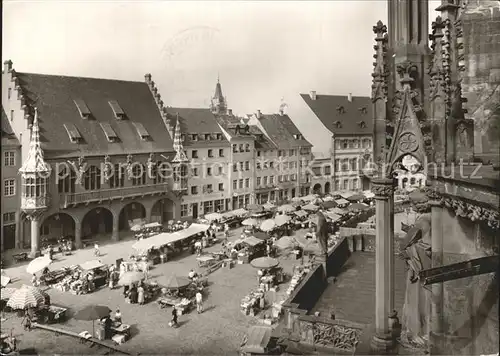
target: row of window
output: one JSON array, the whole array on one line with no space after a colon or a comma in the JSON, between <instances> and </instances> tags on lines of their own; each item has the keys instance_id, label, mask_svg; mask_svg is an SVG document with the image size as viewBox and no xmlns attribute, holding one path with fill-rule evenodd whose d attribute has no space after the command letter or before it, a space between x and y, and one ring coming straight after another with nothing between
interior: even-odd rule
<instances>
[{"instance_id":1,"label":"row of window","mask_svg":"<svg viewBox=\"0 0 500 356\"><path fill-rule=\"evenodd\" d=\"M251 151L250 146L250 144L246 143L248 144L242 144L236 145L238 144L232 144L232 152L235 153L249 152Z\"/></svg>"},{"instance_id":2,"label":"row of window","mask_svg":"<svg viewBox=\"0 0 500 356\"><path fill-rule=\"evenodd\" d=\"M245 179L233 180L233 190L247 188L251 187L250 186L250 179L248 178Z\"/></svg>"},{"instance_id":3,"label":"row of window","mask_svg":"<svg viewBox=\"0 0 500 356\"><path fill-rule=\"evenodd\" d=\"M201 192L204 194L209 194L214 192L213 185L214 184L207 184L201 186ZM191 186L191 195L196 195L200 193L198 186ZM223 192L224 190L224 185L223 183L219 183L218 186L218 190L219 192Z\"/></svg>"},{"instance_id":4,"label":"row of window","mask_svg":"<svg viewBox=\"0 0 500 356\"><path fill-rule=\"evenodd\" d=\"M207 201L203 202L202 205L202 209L203 211L199 213L201 214L207 214L220 211L224 211L225 210L224 203L224 199L217 199L219 200ZM185 217L189 216L189 204L181 204L181 217Z\"/></svg>"},{"instance_id":5,"label":"row of window","mask_svg":"<svg viewBox=\"0 0 500 356\"><path fill-rule=\"evenodd\" d=\"M246 195L241 195L237 197L233 197L233 209L244 208L245 208L249 205L250 201L250 194L244 194Z\"/></svg>"},{"instance_id":6,"label":"row of window","mask_svg":"<svg viewBox=\"0 0 500 356\"><path fill-rule=\"evenodd\" d=\"M350 159L347 158L343 159L335 159L335 171L338 172L357 171L358 169L362 169L364 168L366 163L365 160L361 159L361 161L358 161L358 158L352 158Z\"/></svg>"},{"instance_id":7,"label":"row of window","mask_svg":"<svg viewBox=\"0 0 500 356\"><path fill-rule=\"evenodd\" d=\"M216 141L221 141L223 138L222 134L218 133L214 134L190 134L189 137L191 141L200 141L200 139L207 141L218 140ZM183 134L181 138L183 142L185 139L185 135Z\"/></svg>"},{"instance_id":8,"label":"row of window","mask_svg":"<svg viewBox=\"0 0 500 356\"><path fill-rule=\"evenodd\" d=\"M274 183L274 176L268 176L270 177L264 176L266 177L257 177L257 186L267 186L268 184L268 177L269 179L269 185L273 185ZM297 174L292 174L288 175L279 175L276 180L280 183L292 181L297 181Z\"/></svg>"},{"instance_id":9,"label":"row of window","mask_svg":"<svg viewBox=\"0 0 500 356\"><path fill-rule=\"evenodd\" d=\"M335 142L335 148L338 149L351 149L364 148L366 149L371 147L372 143L370 139L365 139L361 140L357 139L336 139Z\"/></svg>"},{"instance_id":10,"label":"row of window","mask_svg":"<svg viewBox=\"0 0 500 356\"><path fill-rule=\"evenodd\" d=\"M288 150L278 150L278 157L284 157L288 156L292 157L297 155L297 150L295 149L290 149ZM270 150L271 151L262 151L258 150L257 153L257 157L265 156L268 155L272 155L274 151ZM300 151L300 155L306 155L311 153L311 149L309 148L301 148Z\"/></svg>"},{"instance_id":11,"label":"row of window","mask_svg":"<svg viewBox=\"0 0 500 356\"><path fill-rule=\"evenodd\" d=\"M241 172L242 171L249 171L250 169L250 162L248 161L244 162L234 163L233 166L233 172L237 172L238 170L238 165Z\"/></svg>"},{"instance_id":12,"label":"row of window","mask_svg":"<svg viewBox=\"0 0 500 356\"><path fill-rule=\"evenodd\" d=\"M207 152L207 157L210 158L214 158L216 157L214 152L214 149L208 149ZM200 158L198 150L192 150L191 153L191 158L196 159L196 158ZM218 149L218 155L217 157L224 157L224 149Z\"/></svg>"},{"instance_id":13,"label":"row of window","mask_svg":"<svg viewBox=\"0 0 500 356\"><path fill-rule=\"evenodd\" d=\"M359 179L356 178L351 180L347 179L341 180L335 180L334 184L335 190L334 188L335 191L346 190L356 190L360 188L359 183Z\"/></svg>"}]
</instances>

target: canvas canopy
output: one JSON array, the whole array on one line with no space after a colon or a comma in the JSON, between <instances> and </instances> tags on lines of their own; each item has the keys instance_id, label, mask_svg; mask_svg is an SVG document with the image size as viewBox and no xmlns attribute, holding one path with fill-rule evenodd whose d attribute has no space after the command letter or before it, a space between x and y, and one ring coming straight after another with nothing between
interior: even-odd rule
<instances>
[{"instance_id":1,"label":"canvas canopy","mask_svg":"<svg viewBox=\"0 0 500 356\"><path fill-rule=\"evenodd\" d=\"M97 260L90 260L92 261L87 261L79 265L82 270L91 270L104 267L104 264Z\"/></svg>"},{"instance_id":2,"label":"canvas canopy","mask_svg":"<svg viewBox=\"0 0 500 356\"><path fill-rule=\"evenodd\" d=\"M142 227L145 228L151 228L160 227L163 225L158 222L154 222L146 224Z\"/></svg>"},{"instance_id":3,"label":"canvas canopy","mask_svg":"<svg viewBox=\"0 0 500 356\"><path fill-rule=\"evenodd\" d=\"M209 226L204 224L198 224L194 223L186 229L181 230L174 233L162 233L151 237L147 239L140 240L132 246L135 250L142 252L148 251L154 248L158 248L184 239L205 231L209 229Z\"/></svg>"},{"instance_id":4,"label":"canvas canopy","mask_svg":"<svg viewBox=\"0 0 500 356\"><path fill-rule=\"evenodd\" d=\"M248 214L248 211L244 209L240 208L242 209L238 209L231 211L227 212L223 214L222 215L223 218L228 218L240 216L244 216L244 215Z\"/></svg>"},{"instance_id":5,"label":"canvas canopy","mask_svg":"<svg viewBox=\"0 0 500 356\"><path fill-rule=\"evenodd\" d=\"M338 205L345 205L350 204L348 203L350 202L345 199L339 199L335 201Z\"/></svg>"},{"instance_id":6,"label":"canvas canopy","mask_svg":"<svg viewBox=\"0 0 500 356\"><path fill-rule=\"evenodd\" d=\"M356 194L355 192L349 191L343 191L345 192L341 192L340 195L342 198L347 199L347 198L352 196Z\"/></svg>"},{"instance_id":7,"label":"canvas canopy","mask_svg":"<svg viewBox=\"0 0 500 356\"><path fill-rule=\"evenodd\" d=\"M307 212L302 210L297 210L299 211L295 211L294 214L299 217L303 217L308 215L308 213Z\"/></svg>"},{"instance_id":8,"label":"canvas canopy","mask_svg":"<svg viewBox=\"0 0 500 356\"><path fill-rule=\"evenodd\" d=\"M325 212L324 214L327 218L328 219L332 221L333 222L334 222L340 219L341 217L341 216L336 214L332 212Z\"/></svg>"},{"instance_id":9,"label":"canvas canopy","mask_svg":"<svg viewBox=\"0 0 500 356\"><path fill-rule=\"evenodd\" d=\"M373 192L369 191L363 191L363 195L367 196L365 197L369 199L376 197L375 196L375 194Z\"/></svg>"},{"instance_id":10,"label":"canvas canopy","mask_svg":"<svg viewBox=\"0 0 500 356\"><path fill-rule=\"evenodd\" d=\"M253 236L251 236L246 238L241 242L248 245L252 247L256 246L264 242L261 240Z\"/></svg>"}]
</instances>

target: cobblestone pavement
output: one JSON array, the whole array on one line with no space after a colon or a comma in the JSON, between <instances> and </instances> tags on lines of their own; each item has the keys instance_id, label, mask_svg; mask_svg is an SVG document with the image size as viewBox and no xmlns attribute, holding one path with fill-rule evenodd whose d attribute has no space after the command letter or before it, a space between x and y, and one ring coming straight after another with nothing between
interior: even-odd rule
<instances>
[{"instance_id":1,"label":"cobblestone pavement","mask_svg":"<svg viewBox=\"0 0 500 356\"><path fill-rule=\"evenodd\" d=\"M76 296L70 293L47 289L53 304L70 308L70 314L88 304L108 305L112 310L119 307L122 312L124 322L132 326L132 338L121 347L126 351L144 354L235 354L249 326L258 322L256 318L243 315L240 311L240 299L256 287L257 277L255 269L247 265L236 265L232 270L220 269L208 276L209 284L207 296L204 303L205 312L199 315L195 312L179 317L180 327L175 329L168 326L171 316L171 308L160 310L156 303L152 302L143 306L126 304L121 294L121 289L110 290L106 287L92 294ZM2 332L12 332L17 338L21 349L34 348L39 354L96 354L100 351L79 343L73 338L66 336L57 336L52 333L40 330L26 332L22 330L21 319L13 314L7 313L1 326ZM185 277L191 268L197 269L196 256L186 254L154 268L150 273L150 279L176 274ZM127 259L133 252L131 247L135 241L131 240L102 246L100 260L107 264L114 263L117 258ZM57 260L52 264L51 269L78 264L94 258L92 248L78 251L71 256L56 255ZM18 265L6 269L4 273L15 280L9 286L18 287L24 283L29 284L30 276L25 272L26 265ZM92 326L91 322L81 321L70 318L66 323L53 326L76 332L87 330L91 332ZM296 261L288 258L280 258L285 273L291 273ZM282 300L288 284L282 284L276 300ZM241 230L232 230L230 241L239 237ZM207 250L219 250L221 245L215 245Z\"/></svg>"}]
</instances>

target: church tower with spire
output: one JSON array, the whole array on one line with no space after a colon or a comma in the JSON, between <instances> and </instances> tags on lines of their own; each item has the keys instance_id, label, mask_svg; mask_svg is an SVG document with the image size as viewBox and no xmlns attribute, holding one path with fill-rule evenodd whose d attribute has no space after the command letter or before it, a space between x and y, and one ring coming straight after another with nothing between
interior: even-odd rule
<instances>
[{"instance_id":1,"label":"church tower with spire","mask_svg":"<svg viewBox=\"0 0 500 356\"><path fill-rule=\"evenodd\" d=\"M219 77L218 77L214 95L212 99L211 98L211 103L210 108L213 113L223 115L227 114L227 105L226 98L223 96L220 82Z\"/></svg>"}]
</instances>

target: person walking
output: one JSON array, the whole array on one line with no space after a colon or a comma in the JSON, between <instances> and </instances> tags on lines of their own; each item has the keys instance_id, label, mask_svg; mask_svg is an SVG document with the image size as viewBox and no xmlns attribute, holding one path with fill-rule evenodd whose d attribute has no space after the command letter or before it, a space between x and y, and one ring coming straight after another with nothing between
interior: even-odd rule
<instances>
[{"instance_id":1,"label":"person walking","mask_svg":"<svg viewBox=\"0 0 500 356\"><path fill-rule=\"evenodd\" d=\"M171 326L173 327L177 327L178 325L178 316L177 311L175 306L173 306L172 309L172 315Z\"/></svg>"},{"instance_id":2,"label":"person walking","mask_svg":"<svg viewBox=\"0 0 500 356\"><path fill-rule=\"evenodd\" d=\"M145 293L144 288L140 285L137 290L138 294L138 303L139 305L143 305L145 301Z\"/></svg>"},{"instance_id":3,"label":"person walking","mask_svg":"<svg viewBox=\"0 0 500 356\"><path fill-rule=\"evenodd\" d=\"M196 294L196 300L197 310L198 314L201 314L203 311L203 297L200 291L199 290Z\"/></svg>"}]
</instances>

